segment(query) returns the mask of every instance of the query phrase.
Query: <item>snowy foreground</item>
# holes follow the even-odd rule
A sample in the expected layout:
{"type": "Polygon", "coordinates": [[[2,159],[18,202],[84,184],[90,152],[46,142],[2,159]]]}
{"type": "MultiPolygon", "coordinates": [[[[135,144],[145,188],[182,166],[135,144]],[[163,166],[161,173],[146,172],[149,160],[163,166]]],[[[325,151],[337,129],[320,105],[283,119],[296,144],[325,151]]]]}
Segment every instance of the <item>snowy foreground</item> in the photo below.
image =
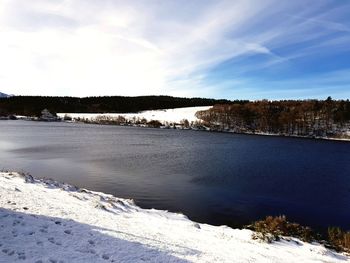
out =
{"type": "Polygon", "coordinates": [[[104,114],[86,113],[57,113],[58,116],[62,118],[66,115],[70,116],[74,119],[79,118],[83,118],[87,119],[92,120],[99,116],[106,116],[113,117],[122,116],[128,120],[132,120],[134,118],[140,118],[140,119],[144,118],[149,121],[153,120],[157,120],[163,123],[170,122],[168,123],[174,122],[179,123],[181,120],[186,119],[190,122],[200,120],[194,115],[198,111],[207,110],[213,106],[200,106],[198,107],[188,107],[172,109],[157,110],[153,110],[145,111],[137,113],[108,113],[104,114]]]}
{"type": "Polygon", "coordinates": [[[182,215],[163,211],[142,209],[134,205],[132,201],[118,198],[101,193],[94,192],[55,182],[51,180],[37,180],[28,175],[26,176],[15,173],[0,173],[0,262],[140,262],[278,262],[347,262],[350,258],[326,249],[322,245],[304,243],[295,239],[294,241],[284,241],[268,244],[251,239],[252,232],[248,230],[241,230],[195,223],[182,215]]]}

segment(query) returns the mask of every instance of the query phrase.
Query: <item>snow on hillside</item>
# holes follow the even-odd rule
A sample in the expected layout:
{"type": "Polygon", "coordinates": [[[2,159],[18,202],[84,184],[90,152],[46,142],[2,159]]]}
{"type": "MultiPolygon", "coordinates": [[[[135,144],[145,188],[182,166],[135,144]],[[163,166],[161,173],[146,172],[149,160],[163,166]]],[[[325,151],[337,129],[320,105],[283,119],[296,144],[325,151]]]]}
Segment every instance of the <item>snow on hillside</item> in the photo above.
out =
{"type": "Polygon", "coordinates": [[[284,241],[268,244],[251,239],[252,231],[233,229],[223,226],[219,227],[196,223],[179,214],[156,210],[148,210],[139,208],[130,200],[120,199],[106,194],[94,192],[55,182],[51,180],[38,180],[28,175],[24,176],[16,173],[0,173],[0,262],[137,262],[320,262],[349,262],[349,257],[331,251],[318,244],[310,244],[299,241],[284,241]]]}
{"type": "Polygon", "coordinates": [[[4,93],[0,92],[0,98],[6,98],[11,96],[4,93]]]}
{"type": "Polygon", "coordinates": [[[195,115],[196,111],[207,110],[213,106],[201,106],[199,107],[191,107],[171,109],[159,110],[155,110],[145,111],[138,113],[112,113],[100,114],[78,113],[58,113],[57,115],[60,117],[64,117],[66,114],[70,116],[74,119],[79,117],[82,118],[93,119],[99,116],[109,116],[111,117],[122,116],[130,120],[135,117],[140,119],[144,118],[149,121],[153,120],[157,120],[163,123],[168,122],[174,122],[178,123],[182,120],[186,118],[189,122],[198,120],[195,115]]]}

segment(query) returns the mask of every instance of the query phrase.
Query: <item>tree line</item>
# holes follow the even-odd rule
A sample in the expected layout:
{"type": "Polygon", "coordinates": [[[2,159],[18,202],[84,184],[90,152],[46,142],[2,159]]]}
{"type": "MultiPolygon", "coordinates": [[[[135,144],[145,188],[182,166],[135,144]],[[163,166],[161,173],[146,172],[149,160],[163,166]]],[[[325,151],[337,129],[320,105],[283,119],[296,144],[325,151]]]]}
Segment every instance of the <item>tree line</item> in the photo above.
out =
{"type": "Polygon", "coordinates": [[[200,111],[195,114],[200,119],[213,130],[228,130],[236,132],[266,133],[286,135],[309,136],[318,136],[322,137],[326,136],[345,137],[349,137],[350,133],[350,104],[349,100],[333,100],[330,96],[325,100],[291,100],[271,101],[265,100],[243,103],[218,104],[206,111],[200,111]]]}
{"type": "Polygon", "coordinates": [[[44,108],[47,108],[50,112],[55,113],[61,112],[78,113],[132,113],[147,110],[188,107],[201,106],[209,106],[220,103],[231,103],[227,100],[221,100],[198,98],[183,98],[167,96],[143,96],[133,97],[115,96],[93,97],[77,98],[79,97],[56,97],[34,96],[12,96],[14,97],[0,98],[0,116],[16,115],[35,116],[39,116],[44,108]]]}

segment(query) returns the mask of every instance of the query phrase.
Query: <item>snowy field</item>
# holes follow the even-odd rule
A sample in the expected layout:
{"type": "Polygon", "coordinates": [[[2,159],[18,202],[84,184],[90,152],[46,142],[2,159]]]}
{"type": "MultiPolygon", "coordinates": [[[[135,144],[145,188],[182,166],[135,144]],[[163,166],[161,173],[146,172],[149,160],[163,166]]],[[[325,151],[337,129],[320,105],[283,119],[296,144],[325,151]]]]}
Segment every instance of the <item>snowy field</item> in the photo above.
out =
{"type": "Polygon", "coordinates": [[[55,182],[51,180],[38,180],[15,173],[0,173],[0,262],[136,262],[349,262],[349,257],[324,248],[318,244],[308,244],[295,239],[268,244],[251,239],[251,230],[238,230],[223,226],[219,227],[196,223],[179,214],[163,211],[142,209],[134,205],[132,201],[118,198],[101,193],[94,192],[55,182]]]}
{"type": "Polygon", "coordinates": [[[86,118],[91,120],[99,116],[108,116],[113,117],[122,116],[130,120],[134,118],[140,118],[140,119],[144,118],[148,121],[157,120],[163,123],[168,122],[174,122],[178,123],[182,120],[186,118],[189,122],[198,120],[195,115],[196,111],[207,110],[213,106],[202,106],[200,107],[191,107],[171,109],[145,111],[137,113],[112,113],[100,114],[78,113],[57,113],[58,116],[63,118],[66,114],[70,116],[74,119],[79,117],[82,118],[86,118]]]}

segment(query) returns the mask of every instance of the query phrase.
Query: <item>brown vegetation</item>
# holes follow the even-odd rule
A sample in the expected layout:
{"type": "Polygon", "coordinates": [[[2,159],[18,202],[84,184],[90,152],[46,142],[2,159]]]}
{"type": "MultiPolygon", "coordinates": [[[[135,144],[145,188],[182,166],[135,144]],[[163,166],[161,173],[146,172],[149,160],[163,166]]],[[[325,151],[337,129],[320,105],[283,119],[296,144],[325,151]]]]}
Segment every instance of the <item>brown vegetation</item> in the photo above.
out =
{"type": "Polygon", "coordinates": [[[323,101],[317,100],[308,100],[302,101],[298,100],[274,101],[269,101],[265,100],[238,104],[226,104],[216,105],[209,110],[196,112],[196,116],[213,129],[220,130],[228,130],[241,133],[249,132],[254,133],[267,133],[285,135],[308,136],[314,136],[323,137],[327,136],[336,137],[348,137],[346,131],[350,131],[350,100],[345,100],[336,101],[329,98],[323,101]]]}
{"type": "Polygon", "coordinates": [[[349,230],[348,232],[343,231],[341,228],[337,227],[329,227],[328,230],[328,236],[329,242],[336,250],[350,252],[350,234],[349,230]]]}
{"type": "Polygon", "coordinates": [[[258,239],[265,241],[269,243],[280,240],[282,238],[289,237],[293,237],[301,239],[302,241],[309,242],[316,241],[324,244],[328,247],[343,252],[350,252],[350,233],[348,230],[347,232],[338,227],[329,227],[327,235],[322,240],[322,235],[314,232],[311,228],[301,225],[297,223],[289,222],[286,217],[284,215],[275,217],[271,216],[267,216],[264,220],[259,220],[248,226],[248,228],[254,231],[253,238],[258,239]]]}
{"type": "Polygon", "coordinates": [[[253,238],[257,239],[261,239],[268,242],[277,241],[283,236],[287,236],[296,237],[306,242],[309,242],[315,239],[315,235],[311,229],[312,228],[302,226],[297,223],[288,222],[285,216],[279,216],[275,217],[269,216],[263,220],[257,221],[253,223],[250,227],[255,231],[253,238]]]}

